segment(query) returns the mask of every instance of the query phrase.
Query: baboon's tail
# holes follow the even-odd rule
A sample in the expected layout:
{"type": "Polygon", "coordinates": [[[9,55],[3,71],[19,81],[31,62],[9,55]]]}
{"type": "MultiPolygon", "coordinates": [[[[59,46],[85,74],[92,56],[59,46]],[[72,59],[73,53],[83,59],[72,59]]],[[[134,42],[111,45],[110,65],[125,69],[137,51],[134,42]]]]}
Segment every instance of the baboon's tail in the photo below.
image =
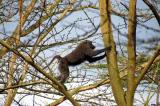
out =
{"type": "Polygon", "coordinates": [[[59,55],[57,55],[53,57],[55,58],[51,59],[54,61],[56,59],[61,60],[63,58],[59,55]]]}
{"type": "Polygon", "coordinates": [[[54,58],[48,63],[49,64],[42,69],[44,69],[51,65],[52,62],[56,59],[61,60],[63,58],[59,55],[58,55],[54,56],[54,58]]]}

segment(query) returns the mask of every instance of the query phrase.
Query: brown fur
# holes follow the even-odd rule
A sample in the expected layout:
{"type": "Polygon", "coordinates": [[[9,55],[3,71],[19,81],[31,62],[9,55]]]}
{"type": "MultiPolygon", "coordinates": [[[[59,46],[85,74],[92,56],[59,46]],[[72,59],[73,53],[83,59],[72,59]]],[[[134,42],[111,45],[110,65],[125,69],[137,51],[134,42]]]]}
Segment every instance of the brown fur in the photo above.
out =
{"type": "Polygon", "coordinates": [[[69,70],[68,66],[73,66],[78,65],[85,61],[94,62],[96,61],[104,58],[106,54],[99,56],[98,56],[97,55],[101,53],[107,51],[105,50],[110,50],[110,47],[103,49],[98,50],[94,50],[95,48],[95,47],[92,43],[92,41],[89,41],[87,40],[83,42],[78,45],[75,50],[74,50],[69,54],[64,57],[61,57],[58,55],[53,58],[57,58],[59,61],[59,67],[58,67],[61,74],[59,75],[61,76],[56,77],[61,81],[59,82],[64,83],[68,77],[69,75],[69,70]],[[95,56],[96,56],[97,56],[96,58],[95,56]]]}

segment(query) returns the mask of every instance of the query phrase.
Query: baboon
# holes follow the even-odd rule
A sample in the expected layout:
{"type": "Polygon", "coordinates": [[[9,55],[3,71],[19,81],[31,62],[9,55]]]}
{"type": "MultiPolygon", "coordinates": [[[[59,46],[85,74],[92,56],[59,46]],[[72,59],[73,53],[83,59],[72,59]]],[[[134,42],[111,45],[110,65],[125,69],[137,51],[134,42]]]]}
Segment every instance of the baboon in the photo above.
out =
{"type": "Polygon", "coordinates": [[[88,61],[90,63],[95,62],[95,61],[103,59],[106,55],[106,53],[102,54],[104,55],[98,56],[97,55],[108,50],[110,50],[110,47],[105,48],[103,49],[95,50],[95,46],[92,43],[92,41],[87,40],[85,41],[84,41],[77,46],[73,51],[64,57],[62,57],[58,55],[55,56],[54,59],[57,58],[59,62],[59,64],[58,68],[60,72],[60,75],[56,78],[62,83],[64,83],[68,77],[69,75],[69,67],[67,66],[75,66],[80,64],[85,61],[88,61]],[[96,56],[98,57],[95,57],[96,56]]]}

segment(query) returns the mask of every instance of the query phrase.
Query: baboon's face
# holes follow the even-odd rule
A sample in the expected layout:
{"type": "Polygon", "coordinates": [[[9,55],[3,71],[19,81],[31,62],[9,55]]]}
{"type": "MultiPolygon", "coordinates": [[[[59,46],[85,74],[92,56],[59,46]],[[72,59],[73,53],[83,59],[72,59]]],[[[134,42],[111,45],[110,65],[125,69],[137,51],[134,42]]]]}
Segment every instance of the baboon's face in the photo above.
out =
{"type": "Polygon", "coordinates": [[[86,41],[87,45],[89,45],[90,48],[95,49],[95,47],[92,43],[92,41],[87,41],[89,40],[86,41]]]}

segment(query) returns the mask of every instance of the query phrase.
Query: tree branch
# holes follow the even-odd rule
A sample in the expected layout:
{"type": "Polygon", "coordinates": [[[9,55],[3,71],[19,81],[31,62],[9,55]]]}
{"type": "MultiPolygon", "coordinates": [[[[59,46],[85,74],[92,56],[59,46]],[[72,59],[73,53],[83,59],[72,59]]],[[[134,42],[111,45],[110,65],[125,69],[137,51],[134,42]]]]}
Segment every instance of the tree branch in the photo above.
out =
{"type": "Polygon", "coordinates": [[[146,5],[148,5],[149,9],[150,8],[157,20],[160,27],[160,16],[157,11],[155,7],[154,7],[152,3],[151,3],[147,0],[143,0],[146,5]]]}

